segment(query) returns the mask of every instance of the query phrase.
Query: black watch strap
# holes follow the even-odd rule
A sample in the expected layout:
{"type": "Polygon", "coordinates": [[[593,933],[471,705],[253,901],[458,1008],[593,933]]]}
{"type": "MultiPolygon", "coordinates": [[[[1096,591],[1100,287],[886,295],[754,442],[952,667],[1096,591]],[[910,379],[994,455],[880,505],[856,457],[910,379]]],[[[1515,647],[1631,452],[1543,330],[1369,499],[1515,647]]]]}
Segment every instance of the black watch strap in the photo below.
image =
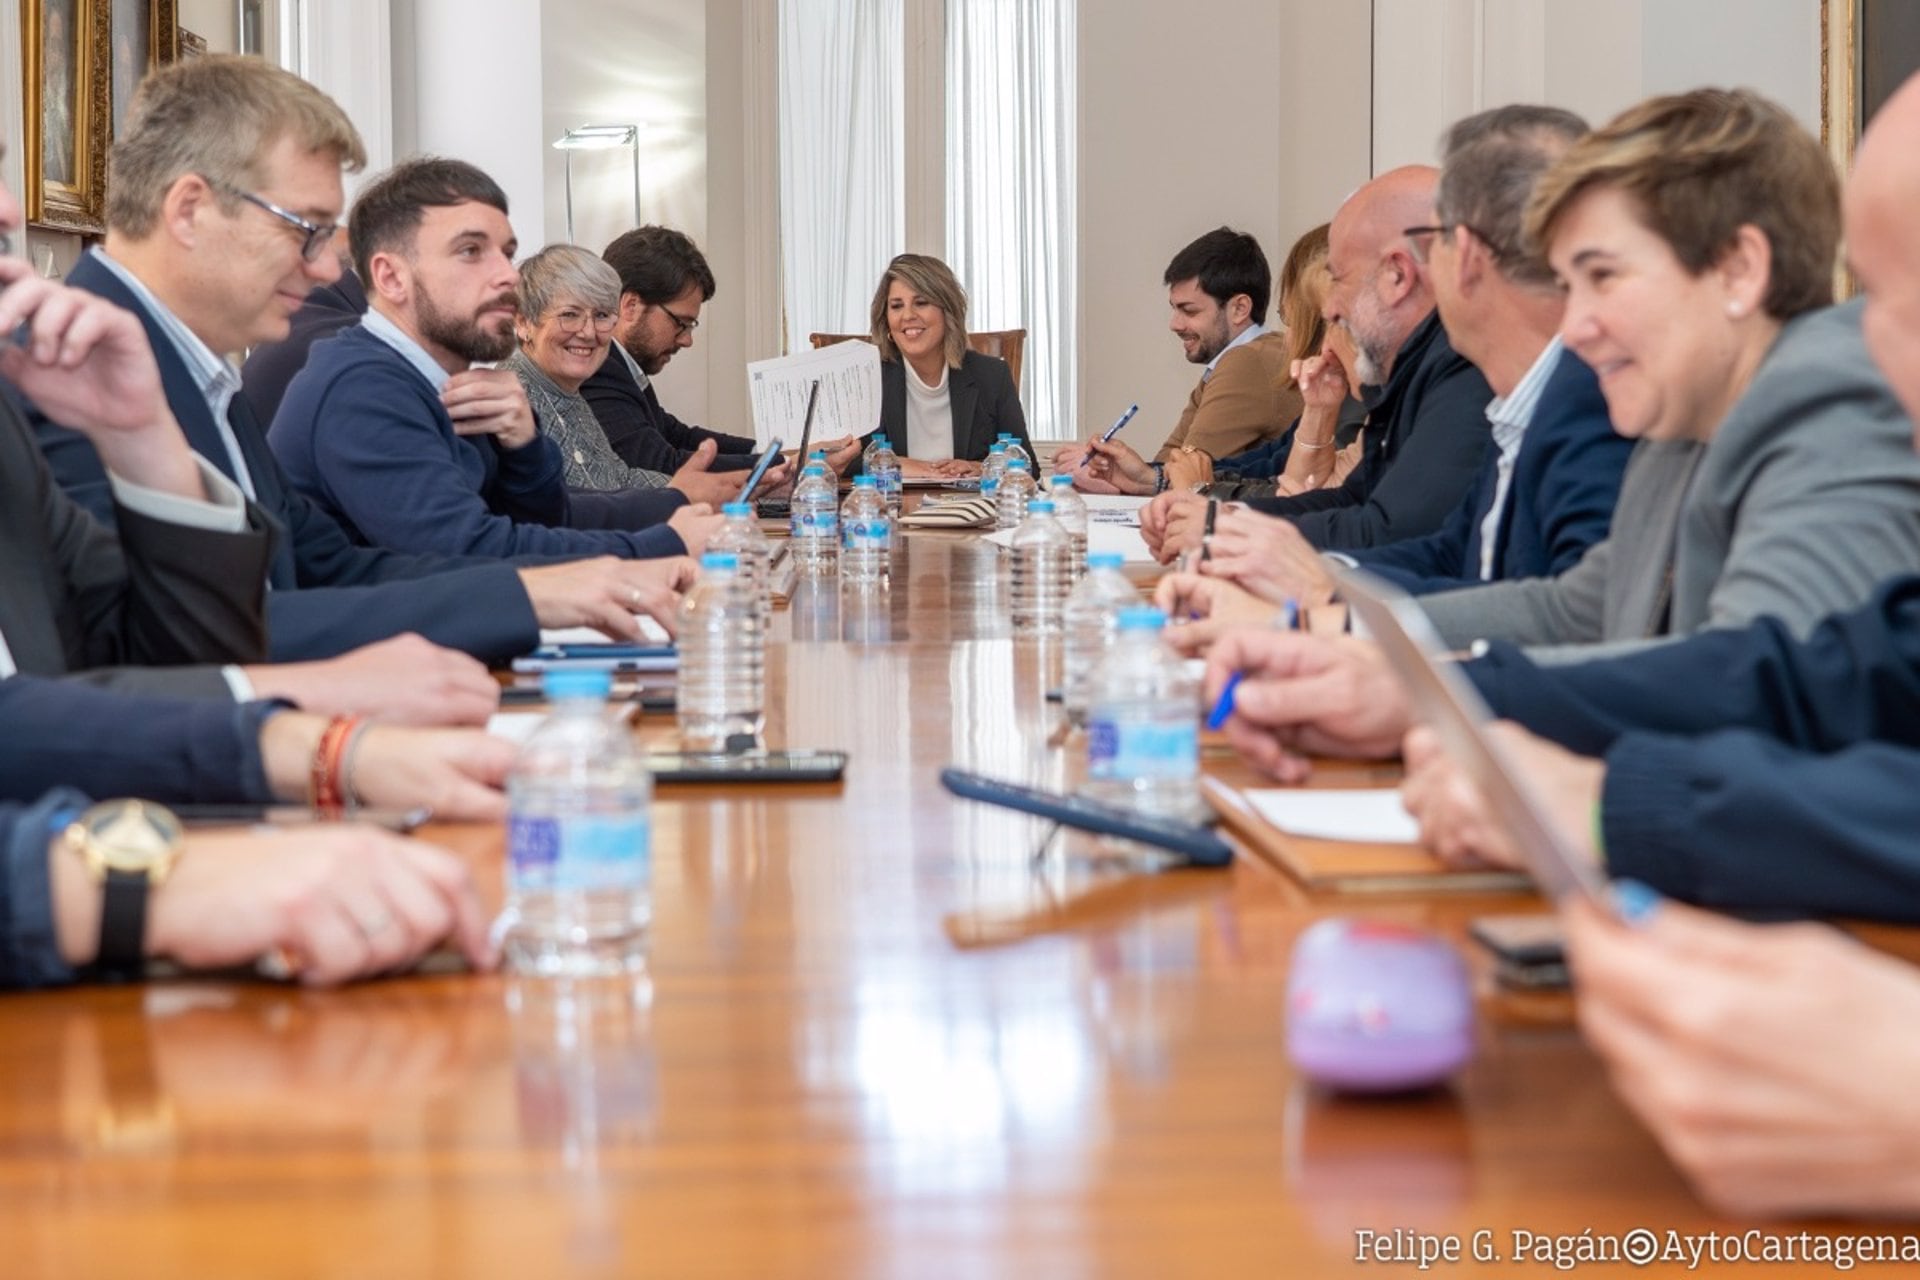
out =
{"type": "Polygon", "coordinates": [[[103,881],[98,951],[93,968],[94,977],[112,982],[136,981],[144,977],[146,917],[150,885],[148,874],[109,869],[103,881]]]}

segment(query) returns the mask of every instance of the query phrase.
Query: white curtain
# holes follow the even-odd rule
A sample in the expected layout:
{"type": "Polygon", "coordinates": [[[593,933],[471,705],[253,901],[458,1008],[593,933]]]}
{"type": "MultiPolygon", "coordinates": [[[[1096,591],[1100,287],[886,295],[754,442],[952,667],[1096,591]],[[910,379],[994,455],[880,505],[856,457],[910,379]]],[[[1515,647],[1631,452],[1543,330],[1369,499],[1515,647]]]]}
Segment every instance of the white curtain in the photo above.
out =
{"type": "Polygon", "coordinates": [[[903,0],[782,0],[780,7],[779,151],[785,344],[788,351],[805,349],[811,332],[866,333],[868,305],[881,273],[904,239],[903,0]]]}
{"type": "Polygon", "coordinates": [[[947,257],[970,295],[970,330],[1027,329],[1021,394],[1031,433],[1035,438],[1075,438],[1076,157],[1075,0],[947,0],[947,257]]]}

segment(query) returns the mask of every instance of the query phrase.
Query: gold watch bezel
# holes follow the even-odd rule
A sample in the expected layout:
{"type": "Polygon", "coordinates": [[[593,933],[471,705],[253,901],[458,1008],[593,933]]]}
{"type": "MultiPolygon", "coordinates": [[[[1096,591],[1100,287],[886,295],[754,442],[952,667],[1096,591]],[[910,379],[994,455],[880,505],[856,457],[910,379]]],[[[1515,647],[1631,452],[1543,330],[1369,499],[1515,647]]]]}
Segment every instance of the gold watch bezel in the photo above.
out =
{"type": "Polygon", "coordinates": [[[94,804],[70,824],[63,834],[64,843],[76,853],[94,884],[103,883],[110,871],[145,876],[151,885],[163,884],[177,862],[184,843],[184,828],[178,816],[160,804],[136,799],[117,799],[94,804]]]}

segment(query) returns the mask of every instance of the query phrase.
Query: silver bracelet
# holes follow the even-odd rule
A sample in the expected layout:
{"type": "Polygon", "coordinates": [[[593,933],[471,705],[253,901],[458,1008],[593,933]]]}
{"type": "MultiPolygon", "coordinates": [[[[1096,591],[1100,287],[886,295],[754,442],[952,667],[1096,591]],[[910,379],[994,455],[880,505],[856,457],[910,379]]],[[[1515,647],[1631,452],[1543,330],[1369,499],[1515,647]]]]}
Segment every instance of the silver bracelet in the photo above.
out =
{"type": "Polygon", "coordinates": [[[1324,450],[1332,447],[1332,440],[1317,443],[1309,442],[1296,438],[1294,446],[1304,450],[1315,451],[1324,450]]]}

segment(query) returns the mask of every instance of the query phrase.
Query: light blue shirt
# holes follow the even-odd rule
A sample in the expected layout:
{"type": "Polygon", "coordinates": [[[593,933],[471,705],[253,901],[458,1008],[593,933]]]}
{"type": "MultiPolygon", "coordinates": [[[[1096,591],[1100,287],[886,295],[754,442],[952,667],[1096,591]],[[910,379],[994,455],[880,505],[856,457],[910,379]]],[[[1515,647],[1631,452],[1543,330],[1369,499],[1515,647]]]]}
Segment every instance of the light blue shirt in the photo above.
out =
{"type": "Polygon", "coordinates": [[[421,345],[377,309],[369,308],[360,323],[369,333],[394,349],[424,378],[436,393],[443,392],[450,380],[450,375],[421,345]]]}
{"type": "Polygon", "coordinates": [[[215,427],[228,453],[233,473],[249,499],[257,496],[254,483],[228,418],[231,401],[242,385],[239,373],[224,357],[214,352],[133,274],[98,247],[88,250],[94,259],[120,280],[151,314],[183,362],[210,409],[215,427]]]}
{"type": "Polygon", "coordinates": [[[1207,364],[1203,373],[1202,382],[1209,380],[1216,366],[1226,353],[1250,342],[1263,335],[1265,331],[1264,326],[1256,323],[1249,326],[1230,342],[1207,364]]]}
{"type": "Polygon", "coordinates": [[[1497,452],[1496,486],[1492,502],[1481,526],[1479,578],[1483,581],[1492,581],[1496,536],[1510,491],[1516,457],[1545,386],[1557,364],[1564,347],[1557,334],[1547,345],[1535,362],[1507,396],[1493,398],[1485,409],[1497,452]]]}

